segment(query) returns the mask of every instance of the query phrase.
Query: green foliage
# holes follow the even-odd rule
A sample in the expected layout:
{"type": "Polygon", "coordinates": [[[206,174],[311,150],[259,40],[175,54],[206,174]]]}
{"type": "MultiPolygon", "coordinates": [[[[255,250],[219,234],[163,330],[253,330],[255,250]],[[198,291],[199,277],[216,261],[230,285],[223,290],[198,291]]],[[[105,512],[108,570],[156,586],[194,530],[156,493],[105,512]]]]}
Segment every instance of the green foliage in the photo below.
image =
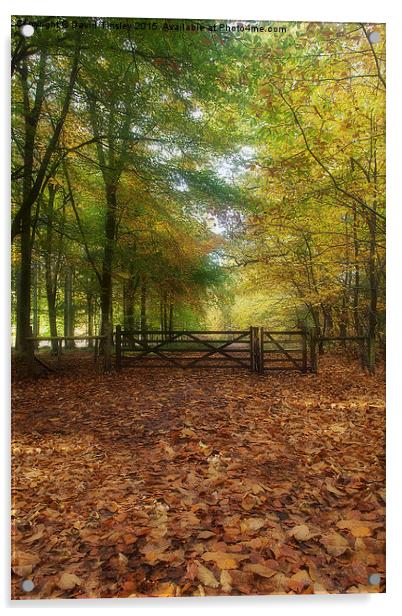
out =
{"type": "Polygon", "coordinates": [[[43,314],[54,286],[59,330],[63,308],[65,271],[73,269],[77,328],[99,327],[99,310],[106,311],[110,299],[114,319],[157,326],[164,323],[220,324],[233,327],[313,324],[325,331],[382,333],[384,320],[385,110],[384,27],[376,25],[382,40],[375,49],[369,40],[370,25],[289,23],[285,35],[214,32],[212,28],[201,31],[177,31],[178,20],[154,33],[151,20],[144,20],[150,27],[138,30],[113,27],[91,27],[92,18],[80,18],[86,29],[39,27],[33,39],[23,40],[16,28],[13,35],[12,158],[13,171],[12,210],[16,231],[13,253],[13,285],[16,290],[21,249],[19,223],[27,177],[33,186],[40,179],[38,196],[30,206],[32,261],[39,265],[39,284],[46,289],[38,299],[43,314]],[[79,69],[62,129],[40,177],[47,147],[63,110],[74,50],[79,54],[79,69]],[[32,168],[26,168],[27,127],[36,113],[32,168]],[[47,95],[38,103],[41,83],[47,95]]]}

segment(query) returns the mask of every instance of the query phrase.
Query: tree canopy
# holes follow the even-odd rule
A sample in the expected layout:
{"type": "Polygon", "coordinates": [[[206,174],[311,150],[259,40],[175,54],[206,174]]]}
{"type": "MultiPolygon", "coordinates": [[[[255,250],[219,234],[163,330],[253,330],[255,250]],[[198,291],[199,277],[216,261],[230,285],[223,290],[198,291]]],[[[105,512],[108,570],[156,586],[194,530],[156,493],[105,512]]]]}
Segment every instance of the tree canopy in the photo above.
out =
{"type": "Polygon", "coordinates": [[[34,336],[85,333],[91,335],[119,322],[130,328],[183,328],[194,326],[246,327],[253,323],[266,326],[314,326],[321,334],[366,335],[373,341],[385,342],[385,28],[381,25],[357,24],[288,23],[283,33],[207,29],[213,22],[198,22],[204,28],[175,30],[178,20],[145,21],[147,29],[118,28],[118,19],[110,19],[107,29],[93,18],[79,18],[84,27],[76,28],[61,18],[42,18],[31,39],[21,36],[19,22],[35,23],[35,17],[13,19],[12,56],[12,170],[13,312],[17,347],[23,351],[32,325],[34,336]],[[373,42],[372,31],[380,34],[379,42],[373,42]]]}

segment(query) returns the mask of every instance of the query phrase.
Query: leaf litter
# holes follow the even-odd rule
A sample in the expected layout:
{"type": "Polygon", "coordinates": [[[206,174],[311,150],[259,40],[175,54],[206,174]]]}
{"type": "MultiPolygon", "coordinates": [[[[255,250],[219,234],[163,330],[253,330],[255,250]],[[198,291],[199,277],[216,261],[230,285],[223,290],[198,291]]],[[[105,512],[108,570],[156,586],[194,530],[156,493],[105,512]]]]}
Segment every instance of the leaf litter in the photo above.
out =
{"type": "Polygon", "coordinates": [[[12,598],[60,598],[341,593],[384,592],[385,568],[384,435],[385,428],[383,371],[369,377],[355,364],[324,356],[317,376],[292,372],[260,376],[241,370],[128,369],[119,374],[99,375],[83,357],[68,371],[35,381],[14,381],[13,405],[12,598]],[[382,583],[373,587],[367,583],[371,573],[380,573],[382,583]],[[34,581],[34,589],[26,594],[20,585],[25,578],[34,581]]]}

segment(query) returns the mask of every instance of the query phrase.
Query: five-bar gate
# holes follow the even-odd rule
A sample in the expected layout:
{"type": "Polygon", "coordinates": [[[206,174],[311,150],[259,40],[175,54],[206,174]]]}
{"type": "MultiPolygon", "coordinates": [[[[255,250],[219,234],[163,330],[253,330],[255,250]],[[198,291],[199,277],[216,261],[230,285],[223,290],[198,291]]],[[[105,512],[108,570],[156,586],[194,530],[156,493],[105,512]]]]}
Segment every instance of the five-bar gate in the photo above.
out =
{"type": "Polygon", "coordinates": [[[183,368],[199,367],[208,368],[230,367],[235,368],[246,368],[259,373],[272,370],[295,370],[305,372],[314,369],[314,360],[310,336],[305,330],[277,331],[269,331],[259,327],[251,327],[246,330],[177,330],[173,331],[153,330],[140,330],[126,331],[117,326],[115,334],[115,362],[118,370],[125,366],[152,367],[152,368],[172,366],[183,368]]]}

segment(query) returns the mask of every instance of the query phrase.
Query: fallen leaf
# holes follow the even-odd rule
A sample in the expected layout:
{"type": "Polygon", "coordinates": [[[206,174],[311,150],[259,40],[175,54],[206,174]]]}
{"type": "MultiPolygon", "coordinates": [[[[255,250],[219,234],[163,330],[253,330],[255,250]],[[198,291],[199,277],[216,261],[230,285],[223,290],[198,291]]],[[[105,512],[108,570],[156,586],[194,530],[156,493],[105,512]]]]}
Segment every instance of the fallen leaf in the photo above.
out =
{"type": "Polygon", "coordinates": [[[14,552],[12,560],[12,568],[15,574],[21,577],[26,576],[31,574],[35,566],[40,562],[40,558],[37,555],[19,550],[14,552]]]}
{"type": "Polygon", "coordinates": [[[256,505],[260,504],[260,499],[256,496],[252,494],[248,494],[243,497],[241,505],[243,509],[247,511],[251,511],[256,505]]]}
{"type": "Polygon", "coordinates": [[[196,536],[200,539],[208,539],[215,536],[215,533],[210,531],[202,531],[196,536]]]}
{"type": "Polygon", "coordinates": [[[305,588],[313,583],[307,571],[301,569],[289,578],[287,582],[290,589],[297,593],[301,593],[305,588]]]}
{"type": "Polygon", "coordinates": [[[45,527],[42,523],[41,525],[39,525],[35,533],[29,537],[23,540],[22,542],[29,545],[35,542],[43,537],[45,531],[45,527]]]}
{"type": "Polygon", "coordinates": [[[175,584],[168,582],[162,582],[152,591],[151,596],[164,597],[171,597],[176,596],[176,591],[177,587],[175,584]]]}
{"type": "Polygon", "coordinates": [[[245,533],[249,531],[257,530],[261,528],[265,525],[265,519],[263,518],[247,518],[249,519],[242,520],[240,524],[240,528],[242,533],[245,533]]]}
{"type": "Polygon", "coordinates": [[[290,537],[294,537],[297,541],[307,541],[316,535],[316,533],[311,532],[308,526],[303,524],[304,525],[298,525],[292,528],[288,533],[290,537]]]}
{"type": "Polygon", "coordinates": [[[64,572],[59,579],[57,583],[57,585],[60,589],[65,590],[71,590],[76,586],[81,584],[81,581],[79,577],[78,577],[74,574],[66,572],[64,572]]]}
{"type": "Polygon", "coordinates": [[[324,546],[327,552],[332,556],[339,556],[344,553],[349,546],[348,542],[343,536],[336,532],[333,531],[321,537],[320,541],[324,546]]]}
{"type": "Polygon", "coordinates": [[[209,587],[214,588],[218,588],[219,584],[214,575],[209,569],[200,563],[197,563],[198,567],[197,568],[197,577],[202,584],[209,587]]]}
{"type": "Polygon", "coordinates": [[[222,590],[227,593],[230,593],[232,589],[232,578],[230,574],[227,570],[222,570],[220,577],[220,583],[222,587],[222,590]]]}
{"type": "Polygon", "coordinates": [[[246,564],[243,569],[245,571],[250,571],[256,574],[265,578],[269,578],[277,574],[277,571],[270,568],[262,564],[246,564]]]}
{"type": "Polygon", "coordinates": [[[361,537],[366,537],[371,536],[372,530],[365,522],[360,520],[350,519],[351,520],[345,519],[347,520],[341,520],[336,524],[338,528],[350,530],[353,536],[358,538],[361,537]]]}
{"type": "Polygon", "coordinates": [[[202,559],[207,561],[211,561],[215,562],[217,566],[221,569],[234,569],[238,568],[240,562],[248,558],[248,556],[246,555],[232,553],[220,552],[206,552],[202,555],[202,559]]]}

